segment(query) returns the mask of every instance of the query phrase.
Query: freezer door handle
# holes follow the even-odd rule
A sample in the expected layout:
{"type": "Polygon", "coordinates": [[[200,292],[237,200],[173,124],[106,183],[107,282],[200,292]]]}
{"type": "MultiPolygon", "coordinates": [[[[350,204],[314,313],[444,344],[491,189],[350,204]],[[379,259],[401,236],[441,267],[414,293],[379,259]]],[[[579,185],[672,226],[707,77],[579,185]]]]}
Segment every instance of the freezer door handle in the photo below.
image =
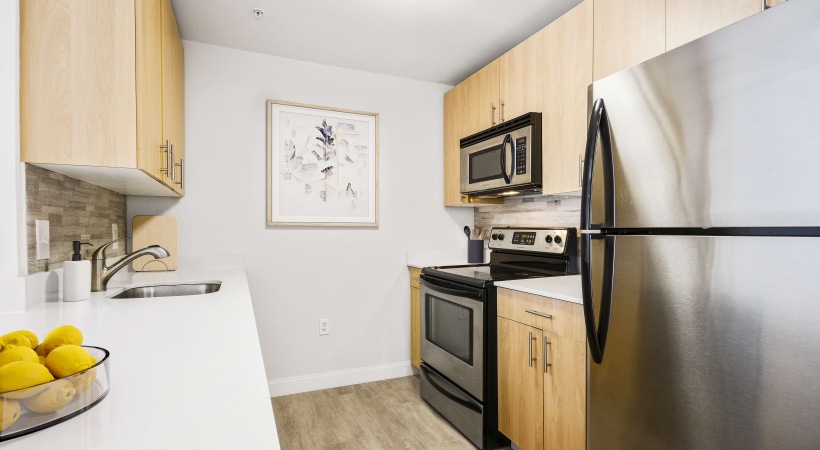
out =
{"type": "Polygon", "coordinates": [[[598,229],[605,227],[613,227],[615,222],[615,189],[613,155],[612,144],[607,114],[603,99],[597,99],[593,105],[588,130],[583,169],[580,228],[583,232],[587,230],[598,229]],[[604,189],[604,224],[591,224],[591,210],[594,168],[596,164],[596,146],[599,134],[601,138],[601,155],[604,189]]]}
{"type": "Polygon", "coordinates": [[[602,362],[608,331],[613,291],[614,269],[616,237],[606,235],[606,229],[615,226],[615,190],[613,149],[607,112],[603,99],[596,99],[593,105],[588,130],[583,169],[581,216],[581,266],[583,303],[586,329],[591,359],[598,364],[602,362]],[[592,243],[592,239],[604,239],[603,278],[600,294],[601,298],[599,316],[596,324],[590,257],[592,243]],[[601,148],[600,157],[602,165],[603,180],[604,224],[591,224],[591,212],[593,189],[593,176],[596,163],[596,146],[599,135],[601,140],[601,148]]]}

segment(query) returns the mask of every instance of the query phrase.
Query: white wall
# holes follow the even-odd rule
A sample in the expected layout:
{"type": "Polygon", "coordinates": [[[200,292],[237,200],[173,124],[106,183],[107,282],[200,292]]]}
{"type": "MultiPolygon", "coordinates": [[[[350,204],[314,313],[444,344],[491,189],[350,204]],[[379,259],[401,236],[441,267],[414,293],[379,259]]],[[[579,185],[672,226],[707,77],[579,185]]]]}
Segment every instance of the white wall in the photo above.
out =
{"type": "Polygon", "coordinates": [[[462,227],[473,222],[473,210],[442,208],[442,153],[443,95],[448,86],[314,64],[185,41],[187,195],[183,200],[137,197],[128,199],[128,214],[168,214],[180,217],[180,254],[183,260],[198,255],[244,253],[268,379],[273,380],[272,392],[281,393],[409,373],[409,281],[404,257],[408,248],[466,248],[462,227]],[[274,99],[380,113],[380,225],[379,229],[265,228],[265,99],[274,99]],[[330,318],[331,336],[318,336],[318,319],[330,318]]]}
{"type": "Polygon", "coordinates": [[[2,1],[0,5],[0,278],[13,278],[19,276],[18,235],[18,203],[19,131],[19,3],[15,1],[2,1]]]}

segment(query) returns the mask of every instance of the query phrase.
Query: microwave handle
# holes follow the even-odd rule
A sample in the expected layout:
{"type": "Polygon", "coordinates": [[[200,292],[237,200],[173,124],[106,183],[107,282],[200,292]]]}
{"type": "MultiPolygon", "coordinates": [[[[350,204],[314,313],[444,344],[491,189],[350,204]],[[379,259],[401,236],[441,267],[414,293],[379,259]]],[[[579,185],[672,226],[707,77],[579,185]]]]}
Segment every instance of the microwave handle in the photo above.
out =
{"type": "Polygon", "coordinates": [[[511,178],[512,178],[515,165],[515,146],[511,134],[508,133],[505,137],[501,147],[500,161],[502,174],[506,184],[511,184],[511,178]],[[512,161],[510,173],[507,175],[506,164],[506,148],[508,143],[510,144],[512,161]]]}

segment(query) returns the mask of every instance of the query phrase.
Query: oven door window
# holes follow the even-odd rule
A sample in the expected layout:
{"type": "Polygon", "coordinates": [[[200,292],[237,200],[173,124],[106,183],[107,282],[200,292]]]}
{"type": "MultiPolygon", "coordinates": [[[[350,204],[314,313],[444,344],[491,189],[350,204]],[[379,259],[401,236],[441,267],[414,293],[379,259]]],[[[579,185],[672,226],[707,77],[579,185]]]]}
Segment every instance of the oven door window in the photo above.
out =
{"type": "Polygon", "coordinates": [[[469,308],[428,294],[425,300],[426,340],[432,343],[468,364],[473,366],[473,310],[469,308]]]}
{"type": "Polygon", "coordinates": [[[469,183],[471,184],[479,182],[503,178],[501,166],[501,156],[502,146],[498,145],[469,154],[469,183]]]}

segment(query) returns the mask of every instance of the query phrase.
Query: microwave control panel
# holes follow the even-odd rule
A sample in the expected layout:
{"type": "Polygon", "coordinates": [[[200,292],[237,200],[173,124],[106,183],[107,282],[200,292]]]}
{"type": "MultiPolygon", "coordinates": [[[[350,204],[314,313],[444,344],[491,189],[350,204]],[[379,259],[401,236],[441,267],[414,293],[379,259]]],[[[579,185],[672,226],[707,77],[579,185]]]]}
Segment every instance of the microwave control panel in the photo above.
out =
{"type": "Polygon", "coordinates": [[[532,229],[505,227],[505,228],[491,228],[489,249],[520,250],[553,254],[564,254],[575,251],[576,228],[532,229]]]}
{"type": "Polygon", "coordinates": [[[527,158],[527,150],[526,137],[522,137],[515,140],[516,151],[515,153],[516,167],[515,171],[516,175],[521,175],[526,174],[527,158]]]}

